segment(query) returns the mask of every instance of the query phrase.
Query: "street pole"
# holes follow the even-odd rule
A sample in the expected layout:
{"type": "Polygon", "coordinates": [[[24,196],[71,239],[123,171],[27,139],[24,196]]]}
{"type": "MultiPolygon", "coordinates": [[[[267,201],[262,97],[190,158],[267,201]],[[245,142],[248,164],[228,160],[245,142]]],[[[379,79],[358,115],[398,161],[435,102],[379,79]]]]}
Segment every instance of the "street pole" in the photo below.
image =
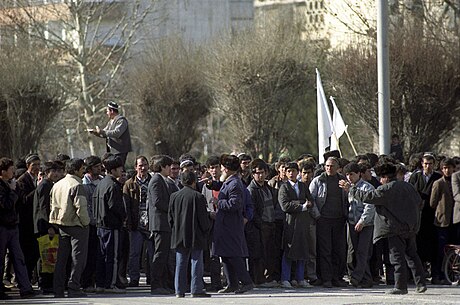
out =
{"type": "Polygon", "coordinates": [[[390,154],[390,96],[389,73],[389,56],[388,33],[388,0],[377,0],[377,50],[378,72],[378,102],[379,124],[379,150],[380,154],[390,154]]]}

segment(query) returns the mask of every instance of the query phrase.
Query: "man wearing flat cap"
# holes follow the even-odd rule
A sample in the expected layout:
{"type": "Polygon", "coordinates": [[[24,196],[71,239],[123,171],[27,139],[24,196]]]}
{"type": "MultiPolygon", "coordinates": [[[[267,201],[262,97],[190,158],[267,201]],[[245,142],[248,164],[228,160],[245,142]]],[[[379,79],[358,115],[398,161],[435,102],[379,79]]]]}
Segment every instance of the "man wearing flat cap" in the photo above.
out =
{"type": "Polygon", "coordinates": [[[112,101],[108,103],[106,113],[110,119],[105,128],[101,130],[97,125],[95,129],[89,129],[88,131],[93,134],[100,137],[106,138],[107,152],[110,152],[120,157],[123,161],[123,165],[125,164],[128,152],[132,151],[131,141],[128,123],[127,119],[123,116],[119,114],[119,105],[112,101]]]}

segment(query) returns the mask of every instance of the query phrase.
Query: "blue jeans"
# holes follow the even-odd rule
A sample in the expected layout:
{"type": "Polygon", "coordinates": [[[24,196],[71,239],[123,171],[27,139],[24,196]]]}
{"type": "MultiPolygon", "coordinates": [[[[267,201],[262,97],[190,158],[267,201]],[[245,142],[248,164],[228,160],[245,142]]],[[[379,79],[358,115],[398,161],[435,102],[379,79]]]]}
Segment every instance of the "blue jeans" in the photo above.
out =
{"type": "MultiPolygon", "coordinates": [[[[290,281],[291,279],[291,265],[293,261],[292,260],[287,258],[285,253],[283,253],[282,262],[282,268],[281,281],[290,281]]],[[[294,261],[297,263],[296,268],[296,280],[299,282],[303,280],[304,280],[304,273],[305,261],[303,260],[296,260],[298,261],[294,261]]]]}
{"type": "Polygon", "coordinates": [[[140,277],[140,267],[141,263],[140,260],[142,253],[143,246],[145,240],[147,243],[147,252],[151,258],[153,251],[153,245],[152,241],[148,239],[148,236],[145,236],[142,232],[138,230],[133,231],[129,232],[130,243],[130,247],[128,267],[129,273],[130,281],[139,281],[140,277]]]}
{"type": "Polygon", "coordinates": [[[187,289],[187,271],[189,262],[191,257],[191,293],[196,294],[203,293],[203,254],[203,250],[188,249],[181,247],[176,248],[176,257],[175,280],[175,288],[176,294],[184,294],[187,289]]]}

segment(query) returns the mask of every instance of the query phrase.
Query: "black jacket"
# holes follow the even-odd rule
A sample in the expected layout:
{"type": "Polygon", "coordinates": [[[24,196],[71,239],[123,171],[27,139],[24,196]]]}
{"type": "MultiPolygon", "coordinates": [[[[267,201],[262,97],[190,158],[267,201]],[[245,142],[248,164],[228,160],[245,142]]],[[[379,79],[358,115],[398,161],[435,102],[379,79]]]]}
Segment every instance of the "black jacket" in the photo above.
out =
{"type": "Polygon", "coordinates": [[[366,202],[375,205],[376,211],[374,221],[374,243],[383,238],[395,236],[407,233],[411,233],[416,234],[420,227],[420,213],[422,205],[422,199],[412,185],[406,182],[395,180],[383,185],[372,191],[366,191],[360,190],[354,187],[350,188],[349,193],[360,201],[366,202]]]}
{"type": "Polygon", "coordinates": [[[204,196],[190,187],[185,186],[181,190],[176,192],[171,195],[169,206],[169,221],[172,231],[171,248],[174,249],[178,247],[182,247],[190,249],[201,249],[203,250],[207,248],[207,237],[210,227],[209,217],[206,208],[206,200],[204,196]]]}
{"type": "Polygon", "coordinates": [[[10,228],[12,228],[18,224],[18,218],[16,210],[15,205],[18,199],[18,196],[16,192],[12,190],[9,186],[4,180],[0,179],[0,226],[10,228]]]}
{"type": "Polygon", "coordinates": [[[51,198],[50,193],[54,183],[48,179],[44,179],[37,187],[34,196],[33,205],[34,233],[42,235],[48,234],[48,230],[51,226],[49,223],[49,217],[51,210],[51,205],[50,200],[51,198]]]}
{"type": "Polygon", "coordinates": [[[123,197],[122,186],[114,177],[107,175],[99,182],[93,194],[93,202],[96,221],[96,226],[101,228],[112,229],[121,229],[126,219],[126,212],[123,197]]]}
{"type": "Polygon", "coordinates": [[[32,238],[35,239],[34,234],[33,209],[33,201],[36,187],[33,179],[29,173],[27,171],[18,178],[17,183],[16,190],[19,196],[18,203],[17,201],[16,207],[19,217],[19,229],[21,233],[28,236],[28,238],[32,238]]]}

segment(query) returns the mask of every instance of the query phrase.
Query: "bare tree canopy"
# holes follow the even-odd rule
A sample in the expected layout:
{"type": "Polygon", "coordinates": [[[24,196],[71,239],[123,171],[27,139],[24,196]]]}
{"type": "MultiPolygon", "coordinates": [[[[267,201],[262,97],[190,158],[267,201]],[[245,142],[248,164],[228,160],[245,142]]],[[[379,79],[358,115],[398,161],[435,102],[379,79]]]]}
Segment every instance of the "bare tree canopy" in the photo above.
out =
{"type": "MultiPolygon", "coordinates": [[[[443,43],[428,37],[423,37],[419,28],[413,27],[409,23],[390,34],[390,76],[392,133],[398,133],[406,144],[406,150],[409,155],[415,152],[435,150],[437,144],[447,136],[456,126],[460,112],[460,52],[455,53],[443,43]]],[[[332,56],[330,73],[334,74],[333,86],[338,90],[338,95],[349,110],[350,115],[362,120],[372,128],[374,132],[378,133],[377,96],[377,81],[376,50],[364,48],[357,46],[351,46],[345,50],[338,52],[332,56]]]]}
{"type": "Polygon", "coordinates": [[[296,33],[290,27],[274,26],[261,30],[247,32],[227,40],[222,40],[216,44],[207,57],[211,61],[211,65],[207,70],[207,78],[214,95],[214,106],[227,120],[228,128],[232,138],[238,140],[234,143],[241,146],[236,148],[256,156],[261,156],[268,159],[270,154],[277,156],[290,145],[293,139],[293,133],[307,131],[298,129],[298,124],[291,124],[289,117],[294,112],[309,112],[305,99],[308,85],[312,88],[313,78],[308,76],[308,71],[315,71],[309,63],[309,54],[306,43],[301,41],[296,33]]]}
{"type": "MultiPolygon", "coordinates": [[[[136,32],[139,28],[148,14],[152,12],[156,1],[145,2],[141,0],[123,1],[96,1],[74,0],[52,1],[39,5],[33,4],[28,0],[5,0],[11,2],[11,9],[4,10],[2,17],[2,23],[10,23],[12,27],[28,36],[32,44],[37,41],[46,48],[61,55],[60,62],[63,74],[60,84],[68,94],[67,106],[77,113],[74,123],[71,127],[76,129],[77,133],[93,127],[97,124],[107,99],[120,97],[116,84],[123,69],[125,61],[129,58],[131,49],[137,41],[136,32]]],[[[85,142],[89,144],[89,149],[93,155],[96,149],[93,144],[93,138],[84,134],[85,142]]]]}
{"type": "Polygon", "coordinates": [[[136,61],[128,79],[128,87],[132,88],[133,100],[138,107],[139,113],[138,127],[144,132],[142,142],[147,150],[157,154],[168,154],[174,157],[179,157],[183,152],[188,152],[198,136],[199,128],[203,126],[211,104],[211,96],[203,75],[203,58],[200,51],[191,49],[185,45],[182,40],[174,38],[158,42],[147,49],[144,56],[136,61]]]}
{"type": "Polygon", "coordinates": [[[3,49],[0,55],[0,99],[0,137],[1,141],[0,150],[0,156],[20,157],[37,150],[41,137],[57,114],[62,110],[64,97],[60,89],[56,72],[56,67],[53,63],[55,59],[36,51],[32,52],[25,50],[9,49],[3,49]]]}

